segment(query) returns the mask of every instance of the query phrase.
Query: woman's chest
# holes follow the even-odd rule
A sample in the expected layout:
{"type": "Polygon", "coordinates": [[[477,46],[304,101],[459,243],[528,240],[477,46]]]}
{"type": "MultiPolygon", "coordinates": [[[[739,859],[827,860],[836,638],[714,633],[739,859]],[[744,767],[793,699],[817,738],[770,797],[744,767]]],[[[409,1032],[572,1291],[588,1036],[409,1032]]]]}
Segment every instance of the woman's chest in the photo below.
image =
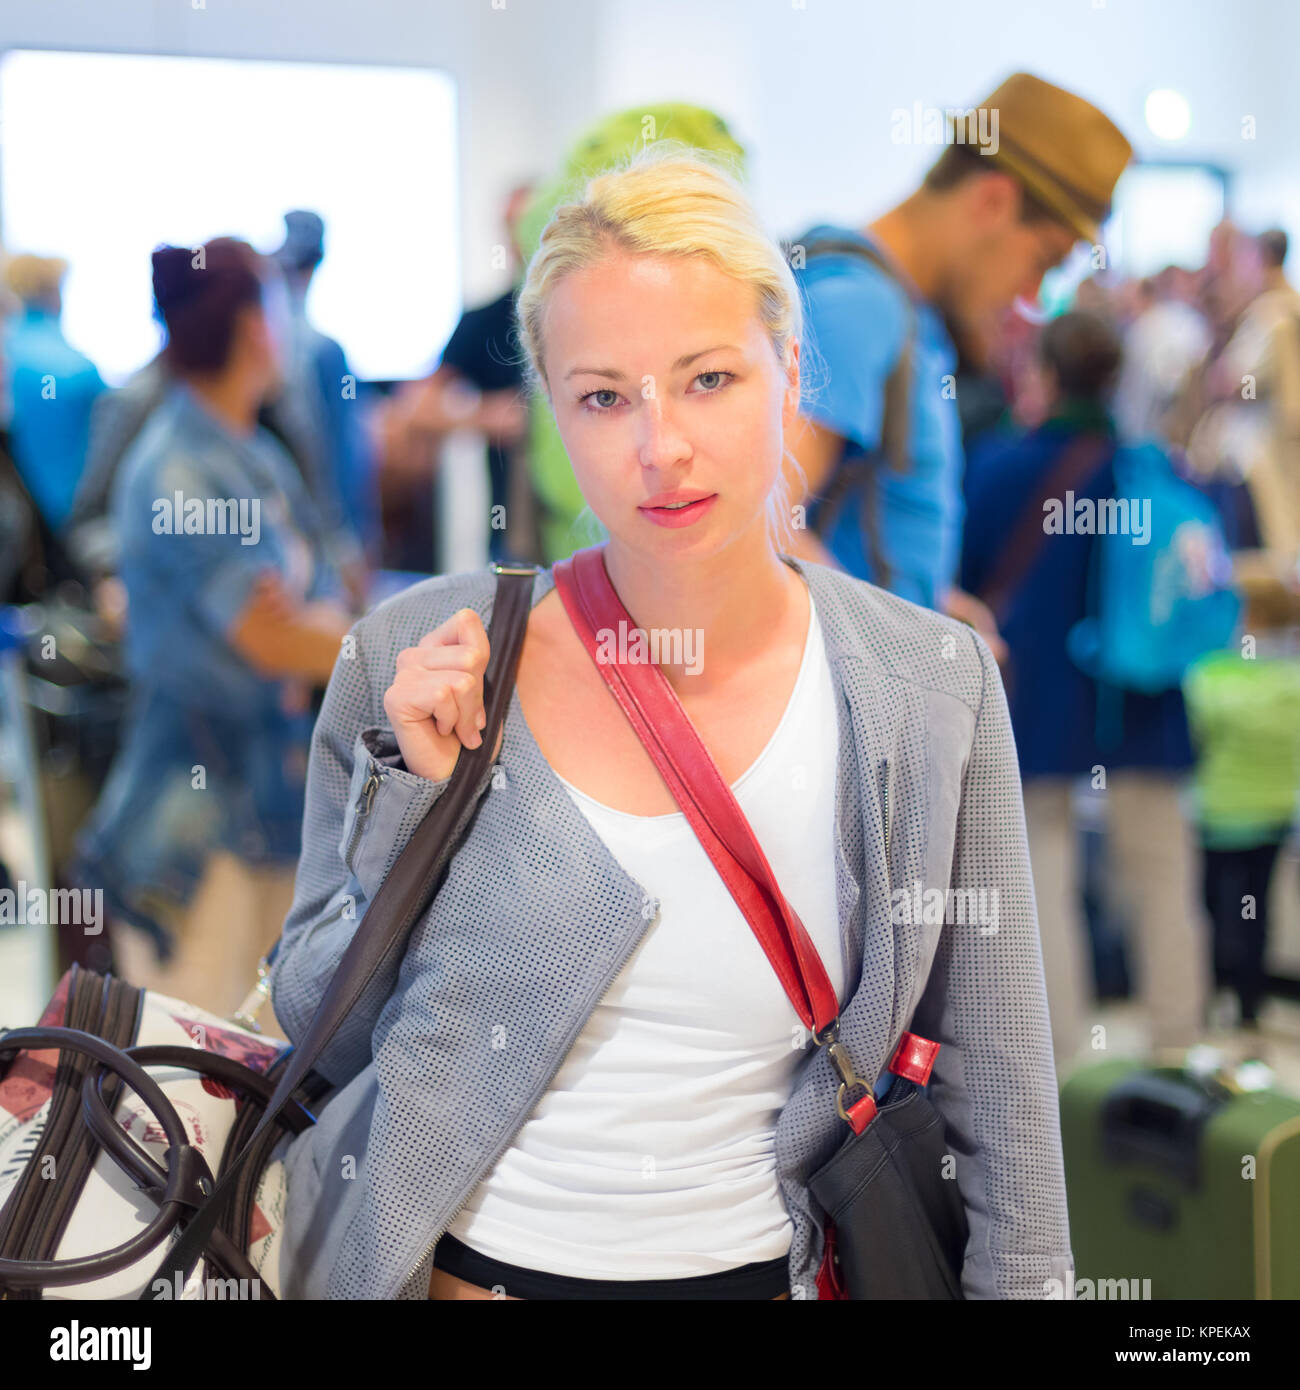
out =
{"type": "MultiPolygon", "coordinates": [[[[652,1018],[682,1010],[682,1017],[703,1019],[737,1037],[749,1038],[753,1027],[769,1040],[787,1040],[799,1021],[753,930],[685,815],[630,816],[599,804],[570,786],[569,797],[611,858],[659,905],[655,923],[638,947],[628,979],[628,1007],[639,1017],[652,1018]]],[[[842,994],[847,946],[837,893],[838,856],[837,828],[838,746],[833,736],[806,743],[779,734],[732,791],[772,870],[775,879],[806,929],[838,992],[842,994]]]]}

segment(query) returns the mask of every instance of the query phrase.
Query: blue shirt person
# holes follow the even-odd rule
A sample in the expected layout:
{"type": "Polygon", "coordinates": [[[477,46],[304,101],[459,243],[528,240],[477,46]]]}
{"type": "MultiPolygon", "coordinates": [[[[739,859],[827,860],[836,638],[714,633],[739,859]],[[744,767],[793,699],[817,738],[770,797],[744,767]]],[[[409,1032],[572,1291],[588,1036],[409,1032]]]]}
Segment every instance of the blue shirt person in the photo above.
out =
{"type": "Polygon", "coordinates": [[[956,398],[957,351],[946,326],[976,342],[982,327],[1020,298],[1034,300],[1048,269],[1059,264],[1081,238],[1096,245],[1118,178],[1132,152],[1130,143],[1102,112],[1078,95],[1024,72],[1012,74],[965,116],[947,112],[944,149],[914,192],[856,231],[821,223],[800,239],[806,245],[825,233],[851,244],[846,253],[808,258],[803,277],[807,297],[808,389],[803,429],[790,445],[795,464],[785,475],[790,491],[811,494],[809,523],[822,533],[831,529],[818,506],[847,480],[866,475],[826,543],[796,530],[795,549],[811,560],[830,560],[913,601],[936,606],[976,627],[996,651],[1001,644],[988,609],[953,585],[962,515],[960,421],[956,398]],[[905,352],[909,306],[913,325],[911,354],[905,352]],[[865,459],[879,448],[890,462],[865,459]],[[818,381],[818,357],[827,370],[818,381]],[[911,357],[910,385],[903,380],[911,357]]]}
{"type": "MultiPolygon", "coordinates": [[[[1176,688],[1154,696],[1123,691],[1119,742],[1104,745],[1098,736],[1098,688],[1070,657],[1066,644],[1069,630],[1092,609],[1090,581],[1098,538],[1088,534],[1067,534],[1048,537],[1025,562],[998,608],[999,628],[1010,652],[1004,679],[1022,778],[1088,775],[1098,766],[1183,772],[1193,761],[1182,693],[1176,688]]],[[[1059,460],[1083,435],[1095,439],[1095,466],[1071,487],[1076,501],[1112,498],[1117,490],[1113,462],[1117,445],[1114,421],[1099,402],[1068,398],[1037,428],[1021,432],[990,432],[973,445],[964,482],[969,517],[963,548],[962,585],[973,594],[985,593],[1027,507],[1032,507],[1059,460]]]]}
{"type": "Polygon", "coordinates": [[[5,326],[3,347],[10,380],[12,407],[10,434],[14,461],[33,500],[51,529],[58,531],[68,516],[86,458],[92,406],[106,387],[94,363],[65,340],[57,308],[28,302],[21,313],[5,326]]]}
{"type": "Polygon", "coordinates": [[[335,560],[347,579],[349,569],[364,564],[364,552],[376,552],[380,540],[377,488],[361,424],[356,386],[342,346],[311,324],[305,303],[315,274],[325,255],[325,225],[318,213],[297,208],[284,214],[285,240],[272,256],[284,276],[289,295],[290,316],[284,354],[285,387],[280,408],[292,417],[304,440],[309,488],[328,527],[335,535],[335,560]]]}
{"type": "MultiPolygon", "coordinates": [[[[842,505],[824,540],[841,567],[925,607],[938,608],[956,576],[963,514],[961,432],[954,391],[943,389],[955,379],[957,352],[938,311],[870,261],[847,251],[810,256],[800,275],[806,305],[806,334],[811,350],[804,373],[803,414],[846,441],[840,467],[880,451],[886,382],[910,339],[911,368],[908,401],[908,456],[903,469],[881,459],[860,484],[873,494],[866,501],[876,518],[875,530],[864,533],[857,490],[842,505]]],[[[822,237],[873,245],[857,231],[822,223],[801,239],[809,244],[822,237]]],[[[822,501],[813,499],[806,521],[813,530],[822,523],[822,501]]]]}
{"type": "Polygon", "coordinates": [[[326,529],[288,454],[266,429],[246,439],[231,432],[186,384],[176,381],[125,457],[114,488],[112,513],[121,543],[121,575],[128,597],[126,659],[133,697],[121,746],[98,804],[78,843],[81,870],[102,887],[113,911],[166,943],[152,906],[155,901],[188,904],[212,849],[221,847],[249,862],[291,862],[298,855],[311,715],[287,699],[287,682],[263,677],[233,648],[227,635],[264,571],[275,571],[291,593],[307,601],[338,596],[340,581],[329,560],[326,529]]]}
{"type": "Polygon", "coordinates": [[[333,539],[334,557],[339,566],[363,562],[364,552],[377,549],[379,524],[377,491],[359,412],[364,408],[358,398],[355,381],[341,345],[315,328],[307,318],[304,298],[297,294],[291,297],[291,316],[286,355],[286,388],[277,405],[299,430],[308,462],[312,496],[333,539]]]}

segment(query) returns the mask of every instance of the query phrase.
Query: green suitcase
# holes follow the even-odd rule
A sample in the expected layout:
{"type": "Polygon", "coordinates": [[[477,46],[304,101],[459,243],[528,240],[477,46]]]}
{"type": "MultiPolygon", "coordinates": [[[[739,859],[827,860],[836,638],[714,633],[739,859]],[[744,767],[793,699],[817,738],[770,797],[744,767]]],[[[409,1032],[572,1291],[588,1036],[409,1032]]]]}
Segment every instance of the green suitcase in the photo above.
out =
{"type": "Polygon", "coordinates": [[[1223,1072],[1203,1078],[1178,1068],[1150,1067],[1138,1059],[1109,1061],[1081,1068],[1061,1088],[1061,1125],[1072,1247],[1075,1259],[1075,1298],[1228,1299],[1300,1299],[1300,1100],[1273,1090],[1242,1090],[1223,1072]]]}

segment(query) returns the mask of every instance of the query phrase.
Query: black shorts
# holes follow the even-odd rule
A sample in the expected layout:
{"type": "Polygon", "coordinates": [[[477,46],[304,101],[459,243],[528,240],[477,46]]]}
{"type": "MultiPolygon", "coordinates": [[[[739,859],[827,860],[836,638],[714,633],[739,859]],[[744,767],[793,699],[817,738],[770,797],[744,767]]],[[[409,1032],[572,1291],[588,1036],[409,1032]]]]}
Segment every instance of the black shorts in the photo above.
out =
{"type": "Polygon", "coordinates": [[[486,1289],[501,1287],[507,1295],[523,1299],[624,1300],[662,1300],[685,1299],[724,1300],[774,1299],[789,1292],[787,1256],[707,1275],[653,1280],[605,1280],[570,1277],[519,1267],[489,1258],[445,1233],[435,1246],[433,1266],[470,1283],[486,1289]]]}

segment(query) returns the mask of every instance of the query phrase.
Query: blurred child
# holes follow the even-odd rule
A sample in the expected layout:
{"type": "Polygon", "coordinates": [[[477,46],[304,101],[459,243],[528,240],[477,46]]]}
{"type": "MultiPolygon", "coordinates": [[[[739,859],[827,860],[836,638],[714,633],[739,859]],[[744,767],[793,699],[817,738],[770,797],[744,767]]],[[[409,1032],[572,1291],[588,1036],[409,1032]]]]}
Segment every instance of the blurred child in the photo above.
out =
{"type": "Polygon", "coordinates": [[[1232,989],[1239,1002],[1241,1027],[1254,1028],[1265,991],[1269,886],[1277,854],[1294,824],[1300,781],[1300,647],[1296,629],[1284,626],[1288,597],[1278,585],[1271,598],[1262,589],[1253,596],[1242,650],[1213,653],[1191,667],[1184,680],[1186,707],[1198,754],[1194,782],[1195,812],[1204,853],[1203,887],[1206,906],[1212,920],[1215,985],[1232,989]]]}

